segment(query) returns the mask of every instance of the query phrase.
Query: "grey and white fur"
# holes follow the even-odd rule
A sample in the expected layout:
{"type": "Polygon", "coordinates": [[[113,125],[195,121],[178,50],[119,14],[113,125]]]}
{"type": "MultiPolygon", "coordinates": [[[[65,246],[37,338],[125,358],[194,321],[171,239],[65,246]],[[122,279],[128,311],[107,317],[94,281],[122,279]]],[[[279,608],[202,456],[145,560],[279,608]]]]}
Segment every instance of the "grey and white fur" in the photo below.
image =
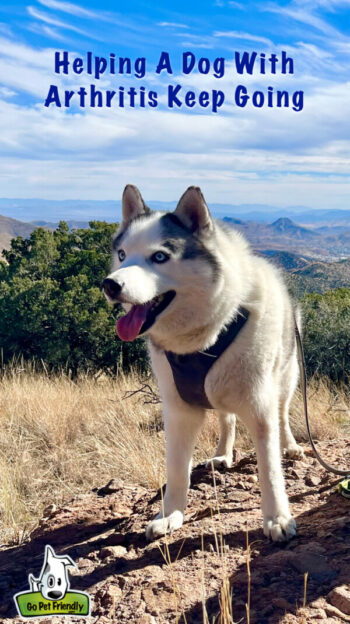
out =
{"type": "Polygon", "coordinates": [[[148,337],[152,365],[162,399],[166,441],[167,485],[161,512],[146,526],[147,539],[153,539],[179,528],[183,523],[194,445],[205,418],[205,409],[189,404],[182,400],[175,386],[172,372],[164,351],[182,354],[203,351],[215,343],[219,334],[235,317],[241,306],[249,311],[249,318],[240,333],[211,367],[205,379],[205,393],[219,417],[221,433],[217,449],[209,464],[231,466],[235,436],[236,414],[249,430],[256,450],[262,498],[263,532],[275,541],[286,541],[296,535],[296,523],[290,512],[281,465],[281,450],[291,457],[300,457],[303,451],[296,443],[289,425],[289,406],[299,378],[294,331],[294,309],[280,272],[266,260],[256,255],[242,235],[230,227],[213,219],[199,187],[191,187],[184,193],[173,213],[152,212],[147,208],[136,186],[128,185],[124,190],[122,206],[122,222],[113,243],[113,264],[111,272],[105,282],[105,293],[110,303],[121,302],[126,311],[146,309],[154,302],[155,310],[151,311],[151,325],[142,333],[148,337]],[[157,306],[163,294],[170,291],[176,295],[157,316],[157,306]]]}

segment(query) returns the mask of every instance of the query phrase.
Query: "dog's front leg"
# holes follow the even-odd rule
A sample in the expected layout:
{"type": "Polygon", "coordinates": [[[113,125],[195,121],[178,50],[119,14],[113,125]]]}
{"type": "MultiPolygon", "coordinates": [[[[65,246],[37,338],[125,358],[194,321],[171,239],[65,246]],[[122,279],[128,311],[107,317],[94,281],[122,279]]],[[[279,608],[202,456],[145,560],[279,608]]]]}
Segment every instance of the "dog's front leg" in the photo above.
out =
{"type": "Polygon", "coordinates": [[[183,523],[184,512],[186,505],[190,476],[192,456],[197,436],[204,421],[205,413],[203,409],[191,407],[181,401],[177,401],[172,404],[166,405],[164,411],[164,419],[166,443],[167,484],[161,510],[154,520],[149,523],[146,529],[146,538],[152,540],[171,532],[181,527],[183,523]]]}

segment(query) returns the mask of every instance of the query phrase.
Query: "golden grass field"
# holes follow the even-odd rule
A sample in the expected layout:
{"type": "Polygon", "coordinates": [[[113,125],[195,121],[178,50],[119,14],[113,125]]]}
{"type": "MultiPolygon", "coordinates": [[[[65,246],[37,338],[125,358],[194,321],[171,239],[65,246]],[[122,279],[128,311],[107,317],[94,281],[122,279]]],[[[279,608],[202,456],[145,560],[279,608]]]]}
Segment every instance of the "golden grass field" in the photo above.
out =
{"type": "MultiPolygon", "coordinates": [[[[44,507],[52,503],[58,505],[70,500],[73,496],[104,484],[111,478],[120,478],[127,482],[155,488],[165,481],[165,447],[161,419],[161,404],[144,403],[149,399],[148,388],[127,398],[127,393],[140,388],[147,382],[156,394],[156,386],[152,380],[140,378],[136,373],[114,379],[101,376],[98,380],[85,376],[74,382],[63,374],[52,377],[44,373],[14,365],[4,373],[0,382],[0,494],[1,544],[18,543],[37,523],[44,507]]],[[[308,390],[312,429],[316,439],[330,439],[349,434],[347,427],[350,397],[345,390],[336,389],[322,380],[311,380],[308,390]]],[[[209,413],[198,443],[194,460],[198,462],[210,457],[215,449],[218,431],[215,413],[209,413]]],[[[307,441],[300,394],[296,393],[291,413],[292,428],[298,441],[307,441]]],[[[237,447],[246,449],[252,446],[244,426],[238,425],[237,447]]]]}

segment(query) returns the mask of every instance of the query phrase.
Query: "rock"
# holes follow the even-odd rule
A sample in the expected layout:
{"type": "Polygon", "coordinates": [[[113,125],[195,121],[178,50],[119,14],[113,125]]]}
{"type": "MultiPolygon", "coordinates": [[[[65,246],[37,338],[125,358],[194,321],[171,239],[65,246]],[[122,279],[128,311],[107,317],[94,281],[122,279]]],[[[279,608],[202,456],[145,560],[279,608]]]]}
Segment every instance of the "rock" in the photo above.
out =
{"type": "Polygon", "coordinates": [[[146,604],[147,605],[147,609],[152,615],[156,615],[156,617],[159,613],[159,607],[157,604],[157,600],[151,588],[146,588],[142,590],[142,598],[146,604]]]}
{"type": "Polygon", "coordinates": [[[298,620],[296,621],[300,622],[299,621],[303,623],[309,622],[311,619],[315,619],[320,620],[325,623],[328,622],[327,617],[325,610],[321,609],[311,609],[307,607],[305,608],[299,608],[297,612],[298,616],[298,620]]]}
{"type": "Polygon", "coordinates": [[[110,534],[106,540],[107,541],[109,546],[122,545],[126,540],[126,536],[120,533],[115,532],[115,533],[110,534]]]}
{"type": "Polygon", "coordinates": [[[326,604],[325,608],[326,614],[332,616],[336,616],[342,620],[348,622],[350,622],[350,616],[347,615],[341,611],[336,607],[332,605],[326,604]]]}
{"type": "Polygon", "coordinates": [[[81,558],[76,561],[79,571],[80,569],[89,568],[93,566],[91,559],[85,558],[81,558]]]}
{"type": "Polygon", "coordinates": [[[292,607],[292,606],[287,600],[282,597],[279,597],[272,599],[272,604],[273,606],[286,611],[290,610],[292,607]]]}
{"type": "Polygon", "coordinates": [[[103,615],[112,615],[115,611],[115,606],[117,602],[121,597],[122,591],[118,585],[108,583],[98,589],[95,595],[96,613],[103,615]]]}
{"type": "Polygon", "coordinates": [[[124,556],[127,552],[127,549],[122,546],[119,545],[115,546],[107,546],[103,547],[100,553],[101,560],[110,557],[115,557],[115,558],[124,556]]]}
{"type": "Polygon", "coordinates": [[[246,484],[242,481],[238,481],[236,484],[236,488],[242,490],[246,490],[247,488],[246,489],[246,484]]]}
{"type": "Polygon", "coordinates": [[[299,546],[295,547],[295,552],[304,553],[307,551],[315,553],[320,554],[326,553],[326,548],[316,541],[311,541],[299,546]]]}
{"type": "Polygon", "coordinates": [[[312,618],[321,620],[325,622],[327,617],[326,611],[324,609],[320,608],[316,609],[309,610],[309,618],[312,618]]]}
{"type": "Polygon", "coordinates": [[[324,608],[326,604],[326,600],[323,598],[318,598],[318,599],[311,602],[309,606],[313,608],[324,608]]]}
{"type": "Polygon", "coordinates": [[[58,507],[54,504],[51,504],[44,508],[43,513],[43,517],[45,517],[47,518],[51,516],[56,512],[57,508],[58,507]]]}
{"type": "Polygon", "coordinates": [[[311,486],[317,486],[320,484],[321,480],[321,479],[319,476],[311,474],[310,474],[306,476],[305,481],[306,485],[311,486]]]}
{"type": "Polygon", "coordinates": [[[237,502],[241,502],[249,499],[251,495],[249,492],[247,492],[236,490],[232,490],[234,491],[230,492],[229,500],[237,502]]]}
{"type": "Polygon", "coordinates": [[[350,524],[350,517],[348,516],[342,516],[338,518],[336,518],[334,519],[333,524],[336,528],[340,528],[340,529],[344,528],[347,524],[350,524]]]}
{"type": "Polygon", "coordinates": [[[247,479],[249,483],[250,482],[252,483],[256,483],[258,482],[258,478],[257,475],[253,474],[251,475],[249,475],[247,479]]]}
{"type": "Polygon", "coordinates": [[[158,566],[154,565],[150,565],[145,567],[144,566],[143,572],[145,577],[148,581],[151,580],[154,582],[160,582],[164,580],[165,576],[163,569],[158,566]]]}
{"type": "Polygon", "coordinates": [[[308,572],[311,577],[321,583],[328,581],[336,577],[337,573],[329,566],[326,558],[318,553],[311,552],[307,550],[303,551],[294,552],[291,561],[291,565],[298,571],[302,573],[308,572]]]}
{"type": "Polygon", "coordinates": [[[350,590],[349,586],[344,585],[334,588],[328,595],[328,599],[330,600],[331,604],[337,608],[345,614],[350,615],[350,590]]]}
{"type": "Polygon", "coordinates": [[[300,471],[301,470],[297,470],[294,468],[290,468],[287,473],[287,478],[293,478],[299,480],[303,479],[302,478],[302,475],[300,471]]]}
{"type": "Polygon", "coordinates": [[[157,624],[155,619],[152,615],[148,614],[144,614],[144,615],[136,620],[135,619],[135,624],[157,624]]]}

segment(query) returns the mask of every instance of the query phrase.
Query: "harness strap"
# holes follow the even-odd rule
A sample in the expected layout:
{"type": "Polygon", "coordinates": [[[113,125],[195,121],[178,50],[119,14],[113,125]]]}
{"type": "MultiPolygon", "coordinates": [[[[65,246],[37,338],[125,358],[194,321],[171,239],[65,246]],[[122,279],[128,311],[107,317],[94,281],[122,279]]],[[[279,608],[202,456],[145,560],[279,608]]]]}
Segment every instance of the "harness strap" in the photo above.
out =
{"type": "Polygon", "coordinates": [[[295,326],[295,332],[299,365],[300,373],[300,382],[303,400],[307,431],[311,446],[316,457],[320,464],[327,470],[337,475],[345,476],[349,475],[350,470],[344,470],[338,469],[327,463],[319,454],[312,437],[308,415],[307,396],[306,387],[307,389],[307,382],[305,362],[303,348],[300,333],[295,319],[294,318],[295,326]]]}
{"type": "Polygon", "coordinates": [[[171,367],[175,384],[181,398],[189,404],[203,407],[207,409],[214,409],[205,392],[204,386],[206,376],[210,368],[220,356],[233,341],[242,329],[249,317],[249,311],[241,307],[233,320],[228,327],[223,329],[214,345],[205,350],[183,355],[174,353],[170,351],[165,351],[165,354],[171,367]]]}

